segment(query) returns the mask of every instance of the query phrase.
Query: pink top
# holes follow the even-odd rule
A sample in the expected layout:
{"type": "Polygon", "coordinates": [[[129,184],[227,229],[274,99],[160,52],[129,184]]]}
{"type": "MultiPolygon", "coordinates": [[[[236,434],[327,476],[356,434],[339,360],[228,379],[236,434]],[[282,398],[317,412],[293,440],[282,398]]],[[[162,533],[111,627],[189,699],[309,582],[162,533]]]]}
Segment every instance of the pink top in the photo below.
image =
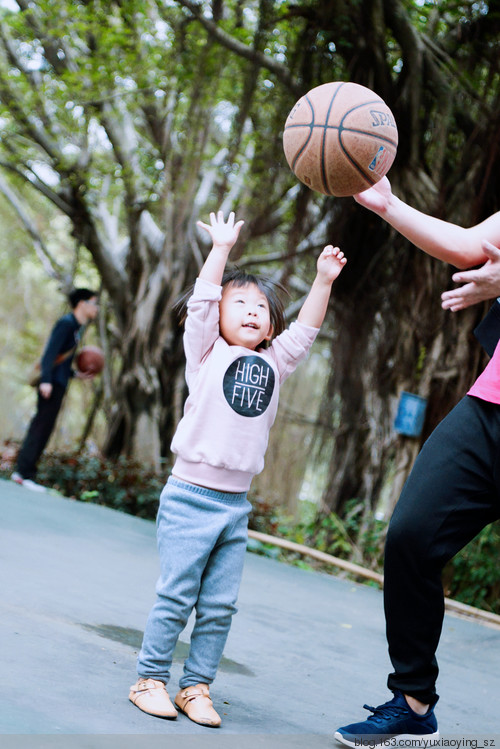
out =
{"type": "Polygon", "coordinates": [[[185,325],[184,346],[186,357],[186,379],[189,391],[182,418],[174,435],[171,448],[177,457],[171,473],[182,480],[217,490],[231,492],[244,492],[248,490],[253,476],[262,471],[269,433],[277,412],[280,385],[306,356],[318,333],[318,329],[295,322],[272,342],[269,348],[255,351],[244,347],[229,345],[219,334],[219,301],[223,292],[220,286],[198,279],[188,305],[188,314],[185,325]]]}
{"type": "Polygon", "coordinates": [[[479,376],[467,394],[495,404],[500,404],[500,340],[491,358],[483,372],[479,376]]]}

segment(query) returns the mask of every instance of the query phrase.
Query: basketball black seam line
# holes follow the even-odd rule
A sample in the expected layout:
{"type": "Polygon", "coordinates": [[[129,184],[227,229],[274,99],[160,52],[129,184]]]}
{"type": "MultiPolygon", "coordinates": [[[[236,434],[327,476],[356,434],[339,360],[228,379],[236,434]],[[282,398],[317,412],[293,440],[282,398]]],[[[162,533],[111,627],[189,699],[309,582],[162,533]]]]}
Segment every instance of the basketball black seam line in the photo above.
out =
{"type": "MultiPolygon", "coordinates": [[[[381,103],[380,99],[364,102],[353,107],[345,112],[337,128],[339,131],[339,141],[341,144],[341,133],[345,130],[346,132],[363,134],[369,137],[375,137],[381,140],[397,147],[398,143],[387,136],[385,136],[375,133],[370,133],[365,130],[360,130],[350,127],[344,127],[343,123],[347,116],[361,107],[370,106],[381,103]]],[[[382,101],[382,103],[386,103],[382,101]]]]}
{"type": "MultiPolygon", "coordinates": [[[[301,148],[297,153],[292,163],[291,167],[293,172],[295,173],[295,166],[300,156],[301,155],[311,139],[314,128],[317,127],[314,120],[315,115],[314,108],[312,105],[310,100],[306,94],[304,98],[310,108],[312,116],[312,120],[311,123],[305,125],[305,126],[309,128],[309,133],[307,138],[305,142],[301,148]]],[[[334,99],[337,93],[345,84],[345,82],[341,82],[334,93],[330,105],[328,112],[329,113],[334,99]]],[[[290,126],[285,128],[285,130],[295,126],[293,125],[290,126]]],[[[304,125],[300,125],[302,128],[304,125]]]]}
{"type": "MultiPolygon", "coordinates": [[[[310,132],[314,128],[320,128],[326,130],[340,130],[343,132],[354,134],[359,134],[378,139],[396,147],[398,146],[398,142],[386,136],[381,135],[377,133],[370,133],[365,130],[362,130],[350,127],[344,127],[337,125],[327,125],[315,124],[311,128],[311,125],[307,123],[292,125],[286,128],[288,130],[292,128],[309,128],[310,132]]],[[[304,146],[301,149],[302,152],[304,146]]]]}
{"type": "Polygon", "coordinates": [[[306,127],[309,127],[309,133],[307,138],[305,142],[300,150],[296,155],[293,161],[292,166],[292,170],[295,174],[295,166],[300,156],[308,144],[312,136],[313,128],[315,127],[314,120],[315,113],[310,101],[305,94],[305,99],[307,103],[310,107],[312,116],[312,122],[306,127]]]}
{"type": "MultiPolygon", "coordinates": [[[[353,107],[346,112],[344,114],[339,125],[330,125],[327,121],[334,99],[340,88],[340,86],[334,93],[333,97],[328,109],[326,120],[324,124],[315,123],[314,120],[310,123],[291,123],[283,129],[287,130],[302,127],[306,127],[310,129],[315,127],[325,129],[341,129],[356,133],[362,133],[368,135],[372,135],[364,130],[360,130],[350,127],[344,127],[342,124],[346,117],[354,111],[362,107],[384,102],[380,99],[364,102],[353,107]]],[[[398,143],[384,136],[376,136],[396,145],[398,143]]],[[[314,110],[306,94],[304,97],[308,103],[314,116],[314,110]]]]}
{"type": "Polygon", "coordinates": [[[357,130],[350,128],[344,128],[342,124],[346,117],[354,111],[363,107],[379,103],[380,100],[376,100],[372,102],[364,102],[353,107],[344,114],[341,119],[338,128],[338,138],[340,147],[345,156],[358,172],[365,179],[373,186],[378,181],[373,179],[370,175],[365,172],[346,149],[342,140],[342,134],[344,131],[352,133],[361,133],[370,137],[375,137],[378,139],[397,147],[397,144],[388,138],[375,133],[372,134],[365,131],[357,130]]]}
{"type": "MultiPolygon", "coordinates": [[[[324,154],[327,129],[327,125],[330,113],[335,99],[338,93],[344,84],[342,82],[336,89],[331,98],[326,115],[325,121],[325,125],[323,127],[323,133],[321,145],[321,157],[320,161],[321,169],[321,175],[322,179],[323,187],[326,191],[326,194],[331,195],[333,194],[328,184],[326,176],[325,161],[324,154]]],[[[340,137],[339,140],[340,143],[340,137]]]]}

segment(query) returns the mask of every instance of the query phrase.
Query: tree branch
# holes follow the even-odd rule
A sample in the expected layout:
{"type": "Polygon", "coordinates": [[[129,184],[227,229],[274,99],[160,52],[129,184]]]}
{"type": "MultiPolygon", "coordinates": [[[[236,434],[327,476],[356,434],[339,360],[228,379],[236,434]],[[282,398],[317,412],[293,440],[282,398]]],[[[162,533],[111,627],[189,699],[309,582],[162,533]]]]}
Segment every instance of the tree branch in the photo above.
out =
{"type": "MultiPolygon", "coordinates": [[[[77,68],[72,61],[70,51],[63,39],[59,38],[55,44],[54,38],[50,38],[45,32],[43,26],[40,22],[39,14],[39,10],[31,0],[16,0],[19,7],[23,12],[26,21],[42,44],[46,58],[57,74],[66,69],[76,73],[77,68]],[[58,53],[60,51],[64,52],[62,60],[58,53]]],[[[58,10],[58,15],[63,10],[62,5],[58,10]]]]}
{"type": "Polygon", "coordinates": [[[54,143],[39,126],[34,118],[31,114],[27,114],[21,100],[13,90],[9,84],[3,70],[0,69],[0,99],[10,111],[16,120],[23,125],[24,129],[36,144],[55,161],[59,160],[60,155],[54,143]]]}
{"type": "Polygon", "coordinates": [[[222,29],[212,20],[204,16],[201,6],[191,0],[178,0],[178,3],[190,11],[194,17],[209,33],[214,38],[222,45],[236,54],[269,71],[288,89],[294,93],[297,97],[301,96],[304,92],[302,84],[291,76],[287,67],[271,57],[255,49],[250,47],[236,39],[222,29]]]}
{"type": "Polygon", "coordinates": [[[318,245],[302,244],[295,252],[291,253],[285,250],[264,255],[252,255],[241,258],[238,262],[238,267],[243,268],[253,265],[264,265],[276,262],[283,262],[292,258],[304,256],[323,248],[324,244],[322,243],[318,245]]]}
{"type": "Polygon", "coordinates": [[[20,219],[25,229],[32,239],[34,250],[42,265],[49,276],[67,285],[68,281],[70,277],[53,257],[45,245],[37,230],[35,225],[23,207],[22,203],[0,174],[0,191],[12,206],[20,219]]]}
{"type": "Polygon", "coordinates": [[[4,147],[6,147],[14,157],[17,164],[21,165],[27,171],[23,171],[13,164],[5,161],[0,161],[0,166],[16,175],[47,198],[58,208],[69,217],[71,216],[71,205],[63,199],[60,195],[49,187],[46,183],[42,181],[29,165],[23,162],[14,150],[8,144],[4,143],[4,147]]]}
{"type": "Polygon", "coordinates": [[[122,177],[126,190],[128,207],[134,209],[139,201],[136,184],[138,175],[143,174],[138,157],[137,134],[128,112],[118,105],[120,110],[119,117],[105,101],[99,108],[101,112],[101,120],[113,149],[116,160],[122,168],[122,177]]]}

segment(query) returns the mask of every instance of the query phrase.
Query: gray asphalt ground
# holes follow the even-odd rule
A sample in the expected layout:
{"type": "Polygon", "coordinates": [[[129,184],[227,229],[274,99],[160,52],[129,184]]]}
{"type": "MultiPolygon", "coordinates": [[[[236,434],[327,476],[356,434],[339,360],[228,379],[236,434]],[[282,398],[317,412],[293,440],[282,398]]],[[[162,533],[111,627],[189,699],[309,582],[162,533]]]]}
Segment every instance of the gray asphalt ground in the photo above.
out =
{"type": "MultiPolygon", "coordinates": [[[[226,749],[322,749],[339,747],[332,735],[338,726],[364,718],[363,703],[377,705],[391,698],[385,684],[390,665],[386,651],[381,593],[376,589],[248,553],[239,603],[218,676],[211,690],[216,709],[223,715],[223,726],[218,729],[202,728],[181,714],[176,721],[161,720],[142,713],[128,701],[128,688],[135,680],[135,659],[154,594],[158,568],[154,523],[101,507],[50,495],[38,494],[0,479],[0,646],[0,748],[5,749],[133,749],[226,749]]],[[[436,711],[442,736],[454,737],[447,746],[500,747],[500,630],[447,614],[439,654],[441,699],[436,711]]],[[[189,636],[190,623],[177,648],[170,691],[175,695],[189,636]]]]}

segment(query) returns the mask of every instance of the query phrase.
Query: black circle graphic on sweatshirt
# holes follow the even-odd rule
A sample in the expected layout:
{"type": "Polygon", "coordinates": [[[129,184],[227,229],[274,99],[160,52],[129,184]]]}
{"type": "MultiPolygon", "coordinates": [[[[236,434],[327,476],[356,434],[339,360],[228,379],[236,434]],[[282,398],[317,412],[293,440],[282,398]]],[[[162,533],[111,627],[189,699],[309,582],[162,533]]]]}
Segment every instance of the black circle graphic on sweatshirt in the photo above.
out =
{"type": "Polygon", "coordinates": [[[224,395],[229,406],[238,414],[248,417],[255,417],[263,414],[268,407],[274,391],[275,377],[272,367],[261,357],[254,355],[240,357],[230,364],[224,376],[223,387],[224,395]]]}

